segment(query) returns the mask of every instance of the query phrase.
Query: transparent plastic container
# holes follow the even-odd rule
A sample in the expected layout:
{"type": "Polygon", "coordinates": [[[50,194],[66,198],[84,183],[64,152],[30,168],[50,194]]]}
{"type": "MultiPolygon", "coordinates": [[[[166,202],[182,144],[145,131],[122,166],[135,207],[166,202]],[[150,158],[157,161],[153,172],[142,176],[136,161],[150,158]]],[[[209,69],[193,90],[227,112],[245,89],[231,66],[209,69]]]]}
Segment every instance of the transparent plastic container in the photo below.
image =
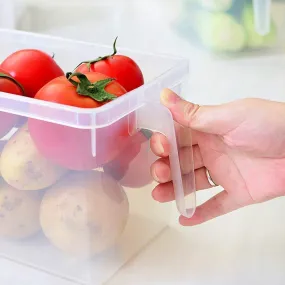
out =
{"type": "MultiPolygon", "coordinates": [[[[0,186],[0,259],[15,265],[15,270],[21,265],[25,273],[12,274],[5,284],[19,284],[19,275],[24,285],[29,283],[27,278],[37,284],[46,284],[51,276],[57,279],[47,284],[65,285],[67,281],[73,284],[103,284],[156,237],[167,227],[172,207],[172,203],[160,204],[151,197],[152,190],[157,186],[150,174],[150,166],[157,158],[150,150],[149,140],[153,132],[163,133],[168,139],[171,146],[170,163],[177,208],[182,215],[191,217],[195,210],[195,185],[192,156],[191,141],[185,142],[189,146],[187,171],[181,171],[179,156],[180,128],[174,125],[171,114],[160,102],[160,93],[163,88],[170,88],[182,95],[183,85],[188,79],[188,62],[183,59],[161,55],[147,54],[118,48],[119,53],[131,56],[142,69],[145,79],[144,85],[99,108],[93,109],[85,109],[72,107],[0,92],[0,114],[18,116],[16,126],[1,141],[1,168],[2,180],[0,186]],[[80,170],[69,168],[69,162],[78,163],[80,170]],[[86,159],[91,163],[86,165],[86,159]]],[[[23,32],[0,30],[1,46],[0,51],[1,61],[14,51],[25,48],[36,48],[55,55],[56,62],[67,72],[72,71],[77,64],[87,59],[111,53],[112,47],[104,46],[23,32]]],[[[7,274],[7,270],[1,267],[0,274],[1,281],[7,274]]]]}
{"type": "MultiPolygon", "coordinates": [[[[98,0],[94,1],[86,0],[78,1],[74,0],[68,1],[64,0],[58,1],[54,0],[48,1],[42,0],[38,1],[30,0],[26,0],[22,2],[23,10],[22,14],[18,19],[17,29],[31,32],[53,34],[53,31],[58,36],[62,36],[66,37],[66,34],[71,34],[72,29],[79,36],[75,39],[82,40],[86,40],[94,42],[106,43],[110,43],[110,38],[114,38],[121,34],[122,23],[125,16],[124,11],[127,7],[126,0],[115,1],[113,0],[98,0]],[[90,27],[92,27],[92,32],[90,36],[90,27]],[[70,29],[70,33],[66,31],[70,29]],[[76,14],[76,17],[72,16],[76,14]]],[[[17,9],[20,4],[17,2],[17,9]]]]}
{"type": "Polygon", "coordinates": [[[174,22],[173,26],[178,33],[199,48],[220,56],[230,56],[234,57],[247,54],[276,53],[283,53],[285,45],[284,30],[285,26],[284,21],[285,5],[283,1],[259,0],[217,0],[213,1],[201,0],[184,0],[181,6],[180,13],[174,22]]]}

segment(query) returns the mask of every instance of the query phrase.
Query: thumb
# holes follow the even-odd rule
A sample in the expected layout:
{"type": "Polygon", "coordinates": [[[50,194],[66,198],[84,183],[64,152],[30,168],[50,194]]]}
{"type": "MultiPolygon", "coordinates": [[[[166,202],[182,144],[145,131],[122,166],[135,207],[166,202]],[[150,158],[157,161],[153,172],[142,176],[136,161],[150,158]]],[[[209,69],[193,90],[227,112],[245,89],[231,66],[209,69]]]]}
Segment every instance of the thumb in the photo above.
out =
{"type": "Polygon", "coordinates": [[[214,134],[223,135],[230,131],[236,127],[242,122],[243,116],[243,110],[233,112],[234,107],[234,103],[230,103],[216,106],[201,106],[187,101],[181,98],[171,90],[165,88],[161,95],[161,100],[162,104],[166,106],[170,110],[175,121],[183,126],[191,128],[198,131],[214,134]]]}

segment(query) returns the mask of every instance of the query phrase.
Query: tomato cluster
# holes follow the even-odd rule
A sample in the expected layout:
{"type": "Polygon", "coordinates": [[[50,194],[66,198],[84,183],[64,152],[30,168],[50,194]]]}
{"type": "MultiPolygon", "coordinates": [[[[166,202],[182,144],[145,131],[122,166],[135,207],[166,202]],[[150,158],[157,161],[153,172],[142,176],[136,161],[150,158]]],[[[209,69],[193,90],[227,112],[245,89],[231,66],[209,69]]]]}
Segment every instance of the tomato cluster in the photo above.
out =
{"type": "MultiPolygon", "coordinates": [[[[73,71],[65,73],[52,56],[40,50],[32,49],[18,50],[7,57],[0,65],[0,91],[64,105],[87,109],[98,108],[143,85],[144,81],[143,73],[136,62],[128,56],[117,54],[116,39],[113,46],[114,50],[113,54],[82,62],[77,65],[73,71]]],[[[142,145],[148,141],[149,137],[140,132],[135,135],[130,135],[130,130],[134,127],[135,115],[131,114],[107,127],[95,130],[75,128],[49,122],[28,118],[28,126],[30,134],[36,146],[42,155],[57,164],[70,170],[83,171],[103,167],[104,171],[108,172],[127,186],[136,187],[149,182],[149,176],[143,181],[138,179],[138,184],[128,181],[124,177],[132,162],[142,150],[142,145]],[[96,145],[96,155],[92,151],[92,145],[96,145]]],[[[20,121],[16,115],[2,112],[0,116],[0,138],[4,137],[11,129],[24,123],[26,119],[20,121]]],[[[46,108],[44,112],[50,112],[44,115],[52,116],[55,110],[46,108]]],[[[137,165],[142,165],[143,161],[137,159],[137,165]]]]}

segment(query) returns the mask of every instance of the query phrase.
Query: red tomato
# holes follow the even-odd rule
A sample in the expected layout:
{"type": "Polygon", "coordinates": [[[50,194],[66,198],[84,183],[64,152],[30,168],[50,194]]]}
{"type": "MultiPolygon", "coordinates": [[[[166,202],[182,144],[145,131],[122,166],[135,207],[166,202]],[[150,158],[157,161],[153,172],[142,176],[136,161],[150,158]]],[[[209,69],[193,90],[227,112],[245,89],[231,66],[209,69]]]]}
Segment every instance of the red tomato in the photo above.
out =
{"type": "Polygon", "coordinates": [[[130,58],[126,56],[122,55],[117,55],[116,44],[116,39],[114,43],[114,50],[113,54],[108,56],[100,57],[94,60],[86,61],[79,65],[76,69],[77,72],[85,73],[90,71],[93,72],[98,72],[104,74],[108,76],[116,79],[128,92],[133,90],[143,85],[144,84],[144,80],[142,72],[136,62],[130,58]]]}
{"type": "Polygon", "coordinates": [[[64,75],[63,71],[57,64],[53,58],[49,55],[39,50],[31,49],[26,49],[17,51],[9,56],[2,62],[1,67],[12,75],[17,81],[21,83],[28,97],[34,97],[40,88],[53,79],[60,76],[64,75]]]}
{"type": "MultiPolygon", "coordinates": [[[[89,129],[79,129],[57,124],[33,119],[29,119],[29,127],[30,133],[36,145],[41,153],[49,159],[62,166],[74,170],[87,170],[94,169],[113,159],[120,151],[126,142],[129,136],[130,120],[130,116],[121,119],[112,125],[94,130],[93,132],[89,129]],[[95,158],[92,154],[92,146],[95,147],[96,153],[95,158]],[[92,135],[95,141],[92,140],[92,135]]],[[[86,75],[78,74],[75,82],[70,76],[70,80],[62,76],[51,81],[40,90],[35,97],[37,99],[83,108],[97,108],[126,93],[126,91],[119,83],[100,73],[87,73],[86,75]],[[95,92],[88,93],[92,86],[97,88],[95,92]],[[100,98],[101,95],[108,96],[104,99],[100,98]],[[78,94],[82,91],[86,96],[78,94]]],[[[55,116],[57,111],[55,109],[45,108],[40,112],[50,116],[55,116]]],[[[62,118],[62,110],[60,115],[62,118]]]]}
{"type": "Polygon", "coordinates": [[[110,175],[115,179],[120,182],[122,186],[133,188],[139,188],[147,185],[153,180],[150,171],[150,166],[157,158],[150,159],[150,155],[151,153],[149,145],[149,140],[152,133],[146,130],[142,130],[144,131],[139,132],[129,139],[129,141],[124,150],[113,160],[104,166],[104,171],[110,175]]]}
{"type": "MultiPolygon", "coordinates": [[[[2,92],[19,95],[24,95],[24,91],[21,85],[7,72],[2,69],[0,69],[0,92],[2,92]]],[[[7,134],[8,134],[13,127],[14,127],[17,122],[18,118],[19,117],[13,114],[4,112],[0,112],[0,138],[2,138],[7,134]]]]}

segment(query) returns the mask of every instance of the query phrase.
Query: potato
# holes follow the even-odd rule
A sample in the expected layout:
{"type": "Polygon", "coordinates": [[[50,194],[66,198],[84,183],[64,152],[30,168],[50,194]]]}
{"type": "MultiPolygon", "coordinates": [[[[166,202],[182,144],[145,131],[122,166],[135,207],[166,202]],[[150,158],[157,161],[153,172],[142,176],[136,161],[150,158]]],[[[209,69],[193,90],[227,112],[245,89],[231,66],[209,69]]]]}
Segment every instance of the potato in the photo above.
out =
{"type": "MultiPolygon", "coordinates": [[[[4,147],[7,142],[6,140],[0,140],[0,161],[1,159],[1,155],[4,147]]],[[[1,166],[0,169],[0,178],[2,176],[1,171],[1,166]]]]}
{"type": "Polygon", "coordinates": [[[3,179],[10,185],[19,190],[40,190],[49,187],[60,179],[67,171],[59,166],[56,165],[48,160],[39,153],[32,140],[28,130],[27,123],[13,135],[4,147],[1,155],[0,168],[3,179]]]}
{"type": "Polygon", "coordinates": [[[122,187],[110,176],[102,172],[96,171],[78,172],[69,174],[46,192],[42,201],[40,212],[40,222],[44,233],[52,244],[64,252],[79,257],[88,258],[104,251],[113,246],[125,228],[128,219],[129,211],[129,205],[127,197],[122,187]]]}
{"type": "Polygon", "coordinates": [[[17,190],[13,188],[7,184],[1,179],[0,186],[0,237],[5,238],[18,239],[22,239],[27,238],[36,234],[41,230],[39,219],[39,213],[41,201],[42,196],[40,192],[30,192],[17,190]]]}

